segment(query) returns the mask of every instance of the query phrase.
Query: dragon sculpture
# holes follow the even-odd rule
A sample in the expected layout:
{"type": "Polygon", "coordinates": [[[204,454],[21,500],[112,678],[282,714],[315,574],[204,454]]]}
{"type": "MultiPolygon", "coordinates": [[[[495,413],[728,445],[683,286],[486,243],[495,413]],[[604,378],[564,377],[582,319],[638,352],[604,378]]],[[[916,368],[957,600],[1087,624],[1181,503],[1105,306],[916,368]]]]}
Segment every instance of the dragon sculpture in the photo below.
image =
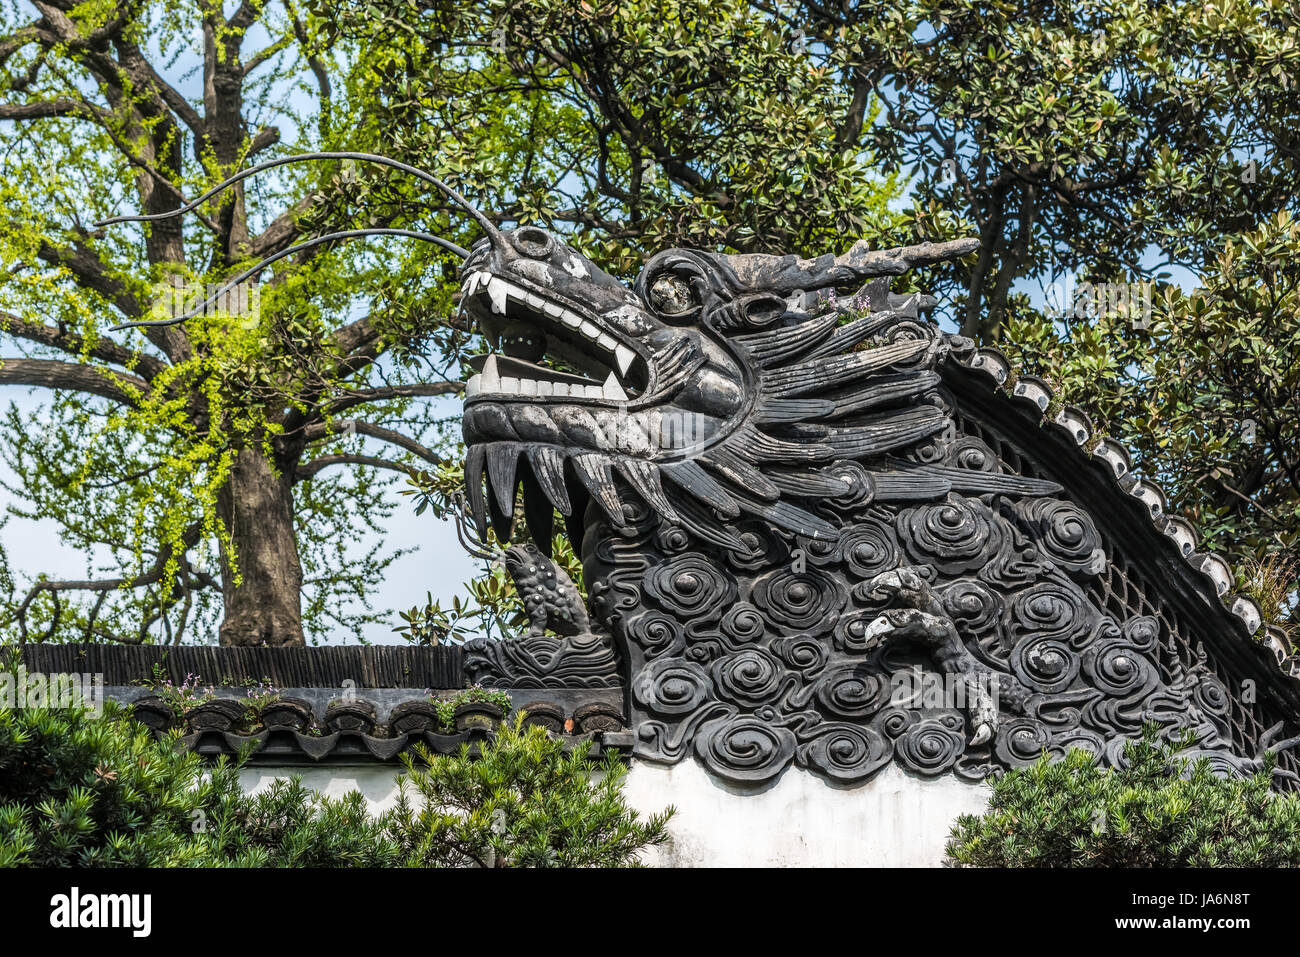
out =
{"type": "Polygon", "coordinates": [[[734,782],[770,782],[793,762],[839,783],[864,781],[894,759],[914,773],[979,778],[1081,745],[1113,765],[1147,721],[1199,735],[1195,750],[1225,773],[1248,773],[1262,761],[1234,746],[1227,721],[1228,691],[1202,661],[1186,669],[1152,617],[1113,618],[1083,588],[1108,561],[1093,522],[1051,482],[1011,473],[984,441],[960,431],[937,369],[974,348],[920,318],[924,297],[891,294],[890,277],[974,250],[972,240],[875,251],[860,242],[840,257],[727,255],[675,248],[652,257],[630,289],[541,228],[497,232],[473,247],[462,268],[462,308],[500,352],[478,358],[463,410],[469,507],[479,532],[510,540],[518,499],[535,548],[532,575],[547,562],[557,510],[582,558],[595,628],[535,637],[468,645],[467,668],[474,679],[503,686],[629,686],[637,755],[669,764],[694,753],[716,775],[734,782]]]}
{"type": "Polygon", "coordinates": [[[105,221],[153,221],[183,215],[244,178],[289,163],[345,160],[414,175],[470,215],[486,235],[470,250],[422,231],[377,227],[328,233],[278,251],[232,278],[206,302],[176,318],[122,324],[142,328],[186,322],[240,281],[299,251],[364,235],[400,236],[433,244],[462,259],[461,305],[499,352],[481,358],[467,386],[463,421],[469,510],[482,542],[490,525],[511,542],[520,484],[524,519],[534,544],[514,543],[499,556],[517,584],[532,626],[518,641],[470,641],[463,657],[468,677],[500,687],[628,687],[636,755],[669,764],[693,754],[717,775],[734,782],[764,784],[795,763],[840,784],[868,779],[892,761],[921,776],[951,773],[974,780],[1080,745],[1112,765],[1146,722],[1196,738],[1193,751],[1225,774],[1250,773],[1299,740],[1234,717],[1234,699],[1204,654],[1143,603],[1101,601],[1097,583],[1114,565],[1091,518],[1055,484],[1004,458],[963,420],[942,372],[971,357],[975,346],[921,319],[927,297],[893,295],[888,282],[907,270],[973,252],[977,239],[876,251],[863,244],[817,259],[672,249],[652,257],[630,288],[535,226],[503,231],[444,181],[397,160],[371,154],[332,151],[280,157],[242,170],[174,211],[105,221]],[[581,556],[591,606],[549,558],[556,510],[581,556]]]}

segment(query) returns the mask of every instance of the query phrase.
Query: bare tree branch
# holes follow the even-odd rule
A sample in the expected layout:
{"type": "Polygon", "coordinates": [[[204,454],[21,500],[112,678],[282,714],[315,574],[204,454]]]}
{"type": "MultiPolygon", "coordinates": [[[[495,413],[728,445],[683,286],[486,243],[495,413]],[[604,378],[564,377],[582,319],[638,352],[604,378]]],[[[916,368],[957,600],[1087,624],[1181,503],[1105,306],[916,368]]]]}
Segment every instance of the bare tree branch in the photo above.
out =
{"type": "Polygon", "coordinates": [[[87,341],[83,336],[52,326],[30,321],[6,312],[0,312],[0,332],[40,344],[58,348],[73,354],[81,354],[84,350],[89,356],[111,364],[133,369],[150,381],[168,369],[167,364],[159,359],[127,348],[112,340],[102,337],[87,346],[87,341]]]}
{"type": "Polygon", "coordinates": [[[449,395],[458,393],[464,389],[465,383],[456,380],[442,383],[427,383],[404,386],[390,386],[351,392],[327,404],[324,410],[328,416],[362,404],[396,398],[449,395]]]}
{"type": "Polygon", "coordinates": [[[410,475],[412,469],[399,463],[378,457],[358,454],[335,454],[319,457],[301,466],[296,470],[294,480],[298,482],[311,479],[324,468],[334,465],[367,465],[399,472],[410,475]]]}
{"type": "Polygon", "coordinates": [[[249,243],[249,256],[261,258],[267,256],[287,246],[299,233],[297,223],[300,216],[323,198],[321,194],[313,192],[303,197],[269,223],[261,233],[251,239],[249,243]]]}
{"type": "MultiPolygon", "coordinates": [[[[119,642],[138,643],[143,640],[148,621],[143,625],[141,636],[138,640],[123,639],[94,626],[104,594],[121,588],[135,588],[157,583],[162,580],[166,568],[174,553],[169,545],[161,549],[152,565],[138,576],[106,579],[52,581],[38,581],[29,591],[13,614],[19,626],[20,643],[26,643],[28,635],[26,622],[27,612],[34,600],[43,592],[48,592],[55,603],[56,612],[47,636],[52,636],[61,615],[61,603],[59,593],[65,591],[88,591],[101,593],[88,625],[95,633],[119,642]]],[[[182,553],[193,547],[202,536],[203,522],[190,523],[181,536],[182,553]]]]}
{"type": "Polygon", "coordinates": [[[149,385],[145,380],[130,373],[112,371],[86,364],[54,360],[38,360],[18,358],[2,358],[0,362],[0,385],[24,385],[82,392],[98,395],[131,407],[139,406],[141,395],[149,393],[149,385]]]}
{"type": "Polygon", "coordinates": [[[61,98],[56,100],[36,101],[24,103],[0,104],[0,120],[28,120],[85,113],[84,105],[78,101],[66,98],[61,98]]]}
{"type": "Polygon", "coordinates": [[[318,423],[307,427],[303,432],[306,442],[314,442],[334,435],[354,433],[378,439],[400,447],[435,465],[443,465],[443,458],[425,446],[400,432],[358,420],[335,420],[328,424],[318,423]]]}

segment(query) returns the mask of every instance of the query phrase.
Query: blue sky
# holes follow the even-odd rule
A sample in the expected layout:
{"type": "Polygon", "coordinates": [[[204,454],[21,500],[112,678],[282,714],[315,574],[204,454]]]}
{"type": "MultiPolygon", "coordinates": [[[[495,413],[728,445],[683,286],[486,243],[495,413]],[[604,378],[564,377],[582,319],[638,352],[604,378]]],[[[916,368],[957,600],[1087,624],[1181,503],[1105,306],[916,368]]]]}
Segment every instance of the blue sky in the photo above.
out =
{"type": "MultiPolygon", "coordinates": [[[[457,541],[453,525],[425,515],[415,516],[408,499],[397,495],[398,484],[390,493],[401,501],[385,528],[386,548],[416,548],[414,552],[400,557],[391,565],[381,587],[370,598],[374,609],[405,609],[424,602],[427,591],[445,603],[455,594],[464,594],[463,583],[479,574],[481,564],[466,554],[457,541]]],[[[26,580],[43,571],[52,578],[78,579],[104,577],[83,554],[61,543],[58,524],[50,519],[36,521],[12,518],[0,530],[0,541],[14,570],[26,580]]],[[[6,387],[0,393],[0,401],[11,402],[33,419],[42,403],[47,403],[50,395],[47,390],[6,387]]],[[[389,614],[390,626],[369,626],[363,637],[375,643],[403,643],[391,628],[399,621],[395,610],[389,614]]],[[[455,414],[459,408],[459,399],[434,400],[440,413],[455,414]]],[[[359,556],[376,543],[371,535],[353,550],[359,556]]],[[[0,489],[0,513],[5,512],[12,496],[0,489]]],[[[14,474],[0,461],[0,479],[11,482],[14,474]]],[[[355,635],[333,635],[331,642],[354,642],[355,635]]]]}

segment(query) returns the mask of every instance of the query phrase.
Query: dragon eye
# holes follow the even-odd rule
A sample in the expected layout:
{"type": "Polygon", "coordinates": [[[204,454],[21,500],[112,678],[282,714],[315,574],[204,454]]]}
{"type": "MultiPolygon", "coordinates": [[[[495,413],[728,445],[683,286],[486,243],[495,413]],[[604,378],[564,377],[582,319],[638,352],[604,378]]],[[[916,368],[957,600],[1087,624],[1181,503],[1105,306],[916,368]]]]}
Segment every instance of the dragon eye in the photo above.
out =
{"type": "Polygon", "coordinates": [[[554,247],[554,240],[546,231],[536,227],[523,227],[513,232],[512,239],[517,249],[526,256],[536,259],[546,258],[554,247]]]}
{"type": "Polygon", "coordinates": [[[655,279],[649,289],[650,304],[655,311],[664,316],[682,316],[693,312],[700,304],[690,283],[682,277],[666,274],[655,279]]]}

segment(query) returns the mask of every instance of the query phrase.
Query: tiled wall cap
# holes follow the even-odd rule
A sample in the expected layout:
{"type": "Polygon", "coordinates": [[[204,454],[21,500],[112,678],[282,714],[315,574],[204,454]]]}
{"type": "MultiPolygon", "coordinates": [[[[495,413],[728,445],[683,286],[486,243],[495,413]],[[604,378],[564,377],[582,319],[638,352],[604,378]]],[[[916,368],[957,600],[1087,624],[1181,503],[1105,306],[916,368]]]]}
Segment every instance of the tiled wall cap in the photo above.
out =
{"type": "Polygon", "coordinates": [[[1058,413],[1053,421],[1068,432],[1077,445],[1084,446],[1089,442],[1093,431],[1093,426],[1091,420],[1083,411],[1076,408],[1067,406],[1058,413]]]}
{"type": "Polygon", "coordinates": [[[1175,542],[1181,555],[1186,558],[1194,552],[1197,544],[1198,538],[1195,527],[1189,522],[1177,516],[1164,515],[1157,521],[1157,527],[1175,542]]]}
{"type": "Polygon", "coordinates": [[[1032,402],[1044,413],[1049,408],[1053,395],[1052,389],[1045,381],[1032,376],[1021,376],[1016,382],[1012,393],[1018,397],[1027,399],[1032,402]]]}
{"type": "Polygon", "coordinates": [[[991,375],[998,385],[1005,383],[1010,373],[1010,363],[999,350],[988,348],[984,348],[977,351],[970,364],[972,368],[979,369],[991,375]]]}
{"type": "Polygon", "coordinates": [[[1107,438],[1102,440],[1092,455],[1107,463],[1118,480],[1124,478],[1130,470],[1131,464],[1127,451],[1117,442],[1112,439],[1107,438]]]}
{"type": "Polygon", "coordinates": [[[1241,619],[1246,626],[1248,633],[1253,635],[1260,627],[1262,623],[1262,612],[1257,602],[1248,596],[1235,595],[1229,609],[1241,619]]]}
{"type": "Polygon", "coordinates": [[[1145,480],[1133,478],[1131,475],[1127,480],[1121,481],[1121,487],[1130,495],[1140,500],[1147,506],[1153,520],[1162,516],[1167,505],[1166,497],[1162,489],[1158,486],[1145,480]]]}
{"type": "Polygon", "coordinates": [[[1221,556],[1204,553],[1192,556],[1192,565],[1212,580],[1217,595],[1221,597],[1227,594],[1232,584],[1233,579],[1230,566],[1221,556]]]}
{"type": "Polygon", "coordinates": [[[1265,630],[1260,642],[1273,653],[1279,664],[1285,664],[1289,651],[1289,647],[1282,632],[1273,626],[1269,626],[1265,630]]]}

